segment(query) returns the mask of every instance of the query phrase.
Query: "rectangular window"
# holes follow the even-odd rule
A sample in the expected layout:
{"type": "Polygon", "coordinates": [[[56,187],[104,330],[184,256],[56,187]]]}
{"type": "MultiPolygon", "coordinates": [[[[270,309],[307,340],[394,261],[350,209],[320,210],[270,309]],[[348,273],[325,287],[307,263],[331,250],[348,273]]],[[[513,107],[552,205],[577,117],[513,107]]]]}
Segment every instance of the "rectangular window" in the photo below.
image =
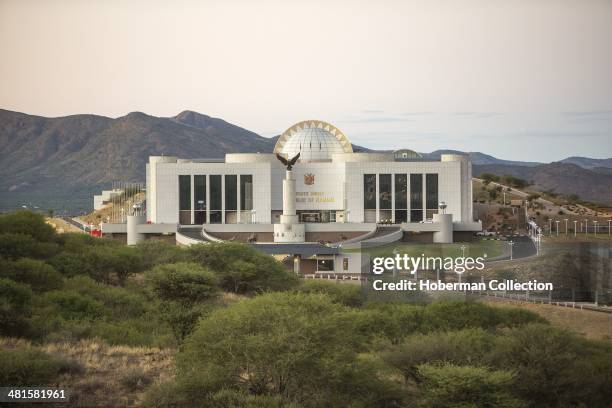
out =
{"type": "Polygon", "coordinates": [[[194,224],[198,224],[198,225],[206,223],[206,175],[194,175],[194,203],[193,201],[194,209],[194,224]]]}
{"type": "Polygon", "coordinates": [[[438,201],[438,174],[426,174],[426,209],[437,210],[439,202],[438,201]]]}
{"type": "Polygon", "coordinates": [[[407,174],[394,174],[395,182],[395,209],[407,209],[407,174]]]}
{"type": "Polygon", "coordinates": [[[379,174],[379,181],[380,184],[379,189],[379,209],[392,209],[392,187],[391,174],[379,174]]]}
{"type": "Polygon", "coordinates": [[[376,174],[364,174],[364,209],[376,209],[376,174]]]}
{"type": "Polygon", "coordinates": [[[237,175],[225,175],[225,210],[237,210],[237,175]]]}
{"type": "Polygon", "coordinates": [[[221,175],[210,175],[210,223],[222,223],[222,182],[221,175]]]}
{"type": "Polygon", "coordinates": [[[422,210],[423,206],[423,174],[410,174],[410,208],[414,210],[422,210]]]}
{"type": "Polygon", "coordinates": [[[191,224],[191,175],[179,175],[179,223],[182,225],[186,225],[191,224]]]}
{"type": "Polygon", "coordinates": [[[320,272],[333,272],[334,270],[334,260],[332,259],[317,259],[317,271],[320,272]]]}
{"type": "Polygon", "coordinates": [[[423,174],[410,174],[410,221],[413,222],[418,222],[423,221],[423,174]]]}
{"type": "Polygon", "coordinates": [[[240,175],[240,190],[241,204],[240,206],[241,210],[253,210],[253,175],[240,175]]]}
{"type": "Polygon", "coordinates": [[[403,223],[407,222],[407,210],[395,210],[395,223],[400,224],[398,223],[403,223]]]}

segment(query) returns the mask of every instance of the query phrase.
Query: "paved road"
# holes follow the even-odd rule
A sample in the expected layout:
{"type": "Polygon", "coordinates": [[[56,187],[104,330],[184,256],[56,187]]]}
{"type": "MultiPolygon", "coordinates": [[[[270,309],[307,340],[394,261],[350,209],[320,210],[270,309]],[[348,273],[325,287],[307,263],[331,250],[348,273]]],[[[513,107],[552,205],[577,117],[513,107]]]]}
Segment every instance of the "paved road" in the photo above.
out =
{"type": "Polygon", "coordinates": [[[503,241],[502,244],[504,252],[504,255],[494,258],[489,260],[489,262],[500,261],[506,261],[510,259],[510,245],[509,243],[511,240],[514,244],[512,250],[513,260],[533,256],[537,254],[537,249],[533,241],[527,236],[508,236],[506,241],[503,241]]]}

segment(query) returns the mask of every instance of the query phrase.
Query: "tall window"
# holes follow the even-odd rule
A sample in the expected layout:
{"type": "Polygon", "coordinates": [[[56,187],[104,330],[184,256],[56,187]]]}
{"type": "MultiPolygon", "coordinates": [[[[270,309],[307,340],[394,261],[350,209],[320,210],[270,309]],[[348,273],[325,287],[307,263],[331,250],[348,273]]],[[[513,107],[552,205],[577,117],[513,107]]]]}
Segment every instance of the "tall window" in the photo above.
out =
{"type": "Polygon", "coordinates": [[[194,175],[194,200],[193,204],[194,208],[194,223],[198,225],[206,223],[206,175],[194,175]]]}
{"type": "Polygon", "coordinates": [[[376,174],[364,174],[364,209],[376,209],[376,174]]]}
{"type": "Polygon", "coordinates": [[[410,174],[410,206],[411,210],[410,215],[410,222],[419,222],[423,220],[423,174],[410,174]]]}
{"type": "Polygon", "coordinates": [[[240,175],[240,198],[241,202],[240,206],[241,210],[253,210],[253,175],[240,175]]]}
{"type": "Polygon", "coordinates": [[[210,175],[210,223],[222,223],[222,182],[221,175],[210,175]]]}
{"type": "Polygon", "coordinates": [[[426,174],[426,186],[425,184],[426,192],[426,218],[431,219],[438,211],[438,174],[426,174]]]}
{"type": "Polygon", "coordinates": [[[395,222],[398,223],[406,222],[407,220],[407,174],[394,174],[395,192],[395,222]]]}
{"type": "Polygon", "coordinates": [[[182,225],[186,225],[191,224],[191,175],[179,175],[179,223],[182,225]]]}
{"type": "Polygon", "coordinates": [[[237,215],[237,175],[225,175],[225,223],[237,223],[236,213],[237,215]]]}
{"type": "Polygon", "coordinates": [[[391,174],[380,174],[379,177],[380,186],[379,187],[379,209],[392,209],[392,189],[391,174]]]}

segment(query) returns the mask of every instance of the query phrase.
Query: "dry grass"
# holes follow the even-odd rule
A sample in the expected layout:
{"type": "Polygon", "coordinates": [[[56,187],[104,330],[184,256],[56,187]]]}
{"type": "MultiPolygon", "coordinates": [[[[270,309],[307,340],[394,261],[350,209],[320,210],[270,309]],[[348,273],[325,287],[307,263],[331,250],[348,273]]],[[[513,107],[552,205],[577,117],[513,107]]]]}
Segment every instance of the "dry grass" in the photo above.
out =
{"type": "Polygon", "coordinates": [[[583,310],[551,305],[509,301],[505,300],[494,300],[486,302],[491,305],[501,307],[515,307],[529,310],[538,314],[546,319],[554,326],[566,329],[590,339],[607,340],[612,340],[612,314],[587,310],[583,310]]]}
{"type": "MultiPolygon", "coordinates": [[[[173,358],[176,350],[143,347],[111,346],[96,340],[84,340],[76,343],[49,343],[39,347],[44,351],[52,355],[60,356],[81,366],[82,370],[76,370],[70,374],[65,374],[59,377],[56,386],[70,390],[71,397],[70,406],[90,406],[103,407],[136,406],[140,405],[146,391],[149,386],[170,380],[174,374],[173,358]]],[[[0,338],[0,348],[7,348],[16,349],[29,347],[30,343],[24,340],[7,338],[0,338]]]]}

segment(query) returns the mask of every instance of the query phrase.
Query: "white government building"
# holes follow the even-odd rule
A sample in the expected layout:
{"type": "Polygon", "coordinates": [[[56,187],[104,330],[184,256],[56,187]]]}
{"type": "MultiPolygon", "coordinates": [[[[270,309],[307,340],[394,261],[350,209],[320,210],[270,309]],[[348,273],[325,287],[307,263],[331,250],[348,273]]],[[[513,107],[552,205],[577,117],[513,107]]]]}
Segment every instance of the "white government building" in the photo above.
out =
{"type": "MultiPolygon", "coordinates": [[[[291,255],[302,258],[341,257],[341,248],[357,245],[407,241],[451,243],[454,237],[467,237],[482,229],[481,222],[474,222],[472,206],[471,163],[466,155],[442,154],[440,161],[426,160],[411,150],[400,150],[388,153],[374,152],[354,152],[350,140],[334,125],[318,120],[308,120],[293,125],[280,136],[272,153],[227,153],[224,160],[196,160],[165,156],[151,156],[146,169],[146,214],[130,216],[123,228],[118,224],[103,224],[102,231],[106,234],[127,233],[128,244],[134,244],[151,234],[174,233],[179,244],[221,240],[232,240],[248,242],[269,253],[291,255]],[[289,160],[299,155],[297,161],[290,170],[275,155],[289,160]]],[[[344,258],[340,263],[337,258],[332,271],[349,271],[344,258]]],[[[315,262],[315,273],[322,262],[315,262]]]]}

